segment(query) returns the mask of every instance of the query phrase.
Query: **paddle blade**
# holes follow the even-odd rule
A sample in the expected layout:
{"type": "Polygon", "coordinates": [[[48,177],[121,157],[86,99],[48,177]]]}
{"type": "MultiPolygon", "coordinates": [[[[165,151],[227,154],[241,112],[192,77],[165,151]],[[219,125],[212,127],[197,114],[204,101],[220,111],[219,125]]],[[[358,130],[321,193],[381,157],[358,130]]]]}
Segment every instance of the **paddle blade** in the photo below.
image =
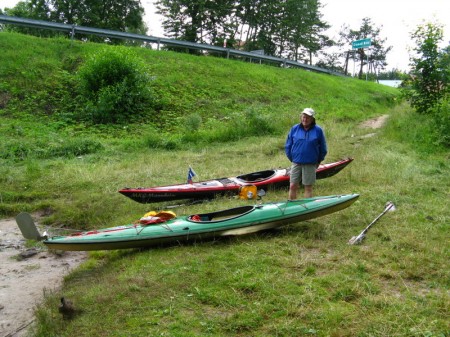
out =
{"type": "Polygon", "coordinates": [[[397,210],[396,209],[395,205],[390,201],[386,203],[385,208],[386,209],[390,212],[393,211],[397,210]]]}
{"type": "Polygon", "coordinates": [[[25,239],[40,241],[42,238],[36,227],[32,218],[30,214],[25,212],[20,212],[16,217],[16,222],[22,234],[25,239]]]}
{"type": "Polygon", "coordinates": [[[365,237],[365,236],[363,233],[361,236],[361,234],[357,236],[353,236],[349,241],[348,244],[353,245],[361,244],[363,240],[365,237]]]}

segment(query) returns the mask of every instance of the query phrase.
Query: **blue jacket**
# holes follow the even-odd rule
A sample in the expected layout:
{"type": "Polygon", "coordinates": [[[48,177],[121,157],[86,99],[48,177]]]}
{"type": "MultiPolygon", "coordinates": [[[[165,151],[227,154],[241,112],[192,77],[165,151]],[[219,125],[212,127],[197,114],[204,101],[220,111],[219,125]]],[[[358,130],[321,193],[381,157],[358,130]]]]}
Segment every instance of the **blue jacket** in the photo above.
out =
{"type": "Polygon", "coordinates": [[[301,123],[292,127],[287,137],[285,148],[286,155],[291,162],[299,164],[318,164],[323,161],[327,153],[327,145],[323,130],[316,124],[312,125],[310,129],[306,131],[301,123]]]}

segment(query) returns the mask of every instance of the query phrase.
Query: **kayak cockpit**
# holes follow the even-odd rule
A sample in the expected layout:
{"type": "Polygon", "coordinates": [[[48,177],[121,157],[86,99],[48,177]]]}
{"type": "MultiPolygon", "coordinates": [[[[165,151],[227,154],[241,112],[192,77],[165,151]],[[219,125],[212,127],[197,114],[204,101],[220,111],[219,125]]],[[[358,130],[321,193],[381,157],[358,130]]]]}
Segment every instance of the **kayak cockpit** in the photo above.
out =
{"type": "Polygon", "coordinates": [[[267,170],[263,171],[260,171],[242,175],[235,177],[238,179],[248,183],[260,181],[267,179],[275,175],[275,170],[267,170]]]}
{"type": "Polygon", "coordinates": [[[250,212],[254,210],[255,206],[244,206],[220,211],[210,213],[190,215],[187,218],[188,221],[197,222],[211,222],[227,220],[241,216],[250,212]]]}

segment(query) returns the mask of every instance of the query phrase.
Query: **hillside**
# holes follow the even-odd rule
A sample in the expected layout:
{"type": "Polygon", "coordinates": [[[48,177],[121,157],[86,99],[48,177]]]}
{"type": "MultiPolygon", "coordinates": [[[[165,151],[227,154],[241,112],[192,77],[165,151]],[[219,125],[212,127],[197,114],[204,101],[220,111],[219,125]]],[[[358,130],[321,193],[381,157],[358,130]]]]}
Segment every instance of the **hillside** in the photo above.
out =
{"type": "MultiPolygon", "coordinates": [[[[447,238],[450,213],[447,206],[450,185],[448,154],[424,142],[420,146],[421,121],[401,99],[397,89],[363,81],[208,56],[198,56],[137,48],[109,46],[58,39],[44,39],[0,32],[0,213],[2,218],[11,217],[22,211],[32,212],[50,233],[62,229],[94,229],[133,223],[148,211],[169,208],[179,215],[196,214],[252,204],[256,201],[233,198],[219,198],[201,204],[138,204],[116,192],[123,187],[155,186],[184,182],[189,164],[196,170],[198,180],[233,176],[242,173],[290,165],[283,149],[287,131],[297,120],[302,109],[309,106],[318,111],[317,122],[325,129],[329,150],[325,161],[330,162],[345,157],[353,157],[354,161],[336,176],[317,181],[315,195],[359,193],[360,199],[347,209],[315,219],[252,235],[191,243],[182,243],[142,250],[106,251],[92,252],[85,263],[65,278],[62,287],[48,291],[35,312],[36,324],[30,326],[32,336],[418,336],[444,336],[448,334],[449,282],[447,238]],[[77,71],[97,52],[131,50],[147,67],[155,104],[142,119],[116,125],[90,123],[73,117],[71,111],[80,111],[77,89],[77,71]],[[397,210],[388,213],[372,228],[360,246],[347,245],[348,240],[359,233],[382,211],[389,200],[395,204],[397,210]],[[57,310],[61,295],[73,300],[81,311],[73,320],[63,320],[57,310]],[[364,123],[382,117],[385,124],[364,123]]],[[[262,203],[286,200],[287,190],[274,190],[267,193],[262,203]]],[[[36,266],[21,270],[31,283],[36,266]]],[[[39,243],[26,243],[51,255],[39,243]]]]}
{"type": "Polygon", "coordinates": [[[393,100],[399,92],[388,87],[347,78],[318,74],[298,69],[285,69],[214,57],[195,56],[170,52],[162,52],[139,48],[106,46],[67,40],[48,40],[2,32],[0,41],[3,52],[0,57],[2,81],[2,105],[12,105],[15,98],[34,99],[34,107],[28,102],[22,102],[24,110],[34,108],[33,114],[53,114],[59,108],[57,98],[64,97],[61,92],[72,89],[64,86],[72,84],[69,79],[90,56],[105,48],[124,50],[131,48],[146,64],[159,104],[157,108],[158,117],[164,119],[172,119],[195,113],[207,119],[221,117],[234,113],[239,113],[252,106],[258,106],[268,114],[275,114],[283,116],[304,105],[314,106],[316,110],[324,112],[322,118],[349,118],[347,111],[352,111],[351,118],[362,120],[377,114],[386,107],[394,104],[393,100]],[[20,47],[21,53],[17,57],[16,52],[20,47]]]}

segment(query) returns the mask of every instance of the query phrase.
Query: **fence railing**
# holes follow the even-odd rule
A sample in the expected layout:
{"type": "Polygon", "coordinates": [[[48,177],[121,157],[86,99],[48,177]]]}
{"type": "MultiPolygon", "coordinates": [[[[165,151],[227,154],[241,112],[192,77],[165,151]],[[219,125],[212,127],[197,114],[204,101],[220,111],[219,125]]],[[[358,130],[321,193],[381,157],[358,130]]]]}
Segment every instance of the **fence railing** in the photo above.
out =
{"type": "Polygon", "coordinates": [[[215,46],[206,44],[201,44],[178,40],[131,33],[122,32],[111,30],[88,27],[37,20],[31,19],[0,15],[0,23],[7,24],[12,24],[35,28],[55,30],[68,33],[73,39],[76,34],[87,34],[111,38],[139,41],[157,44],[158,51],[162,45],[214,52],[226,55],[226,57],[235,56],[247,58],[254,60],[265,61],[277,64],[284,67],[297,67],[316,72],[330,74],[340,76],[344,76],[343,74],[326,69],[282,58],[228,48],[215,46]]]}

